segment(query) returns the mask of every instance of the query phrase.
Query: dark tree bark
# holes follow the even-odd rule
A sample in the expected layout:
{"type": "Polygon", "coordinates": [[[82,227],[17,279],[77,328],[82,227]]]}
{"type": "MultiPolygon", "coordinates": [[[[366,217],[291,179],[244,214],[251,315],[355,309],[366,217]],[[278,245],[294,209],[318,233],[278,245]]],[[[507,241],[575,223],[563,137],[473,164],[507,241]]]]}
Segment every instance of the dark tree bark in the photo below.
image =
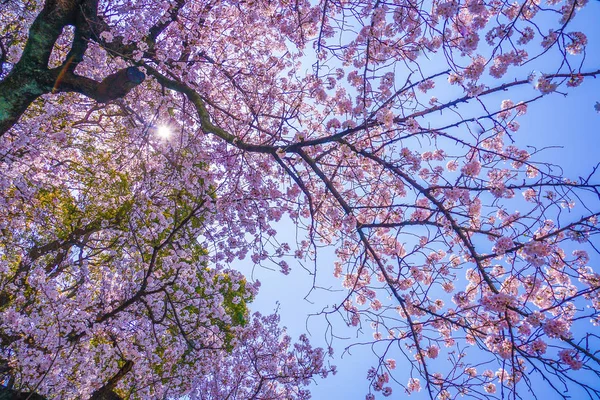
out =
{"type": "Polygon", "coordinates": [[[89,400],[121,400],[121,397],[119,396],[112,390],[125,375],[132,369],[133,365],[133,361],[127,360],[123,365],[117,373],[113,377],[108,380],[106,384],[94,392],[89,400]]]}
{"type": "Polygon", "coordinates": [[[0,386],[0,400],[46,400],[46,398],[42,396],[35,393],[26,392],[22,392],[15,390],[4,388],[0,386]]]}
{"type": "Polygon", "coordinates": [[[10,129],[19,119],[33,101],[45,94],[59,92],[78,92],[99,102],[106,102],[123,97],[144,80],[144,75],[132,66],[108,76],[101,82],[77,75],[74,71],[83,58],[89,41],[98,37],[101,32],[107,29],[97,14],[97,0],[47,0],[42,10],[33,23],[21,58],[4,80],[0,82],[0,136],[10,129]],[[55,43],[66,26],[75,26],[75,33],[71,50],[60,67],[51,69],[47,66],[55,43]]]}
{"type": "MultiPolygon", "coordinates": [[[[20,392],[15,390],[4,388],[0,386],[0,400],[47,400],[47,398],[40,395],[36,393],[26,392],[20,392]]],[[[93,395],[89,400],[124,400],[112,390],[106,390],[99,393],[93,395]]]]}

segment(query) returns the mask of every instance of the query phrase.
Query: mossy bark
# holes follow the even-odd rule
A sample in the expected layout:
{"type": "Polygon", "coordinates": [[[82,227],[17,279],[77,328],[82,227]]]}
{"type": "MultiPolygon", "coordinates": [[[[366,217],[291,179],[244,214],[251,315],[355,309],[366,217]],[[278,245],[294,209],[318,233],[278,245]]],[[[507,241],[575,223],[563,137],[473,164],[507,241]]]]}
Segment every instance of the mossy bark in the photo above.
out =
{"type": "Polygon", "coordinates": [[[132,89],[144,80],[128,79],[133,75],[127,73],[128,68],[111,75],[100,82],[75,74],[74,70],[81,61],[86,50],[88,41],[94,37],[98,37],[100,32],[107,28],[97,15],[98,0],[47,0],[42,10],[32,24],[22,56],[4,80],[0,81],[0,137],[9,130],[20,118],[32,102],[42,95],[55,92],[77,92],[101,102],[105,102],[124,97],[132,89]],[[76,28],[71,50],[61,66],[53,69],[47,67],[53,47],[64,27],[70,25],[76,28]]]}

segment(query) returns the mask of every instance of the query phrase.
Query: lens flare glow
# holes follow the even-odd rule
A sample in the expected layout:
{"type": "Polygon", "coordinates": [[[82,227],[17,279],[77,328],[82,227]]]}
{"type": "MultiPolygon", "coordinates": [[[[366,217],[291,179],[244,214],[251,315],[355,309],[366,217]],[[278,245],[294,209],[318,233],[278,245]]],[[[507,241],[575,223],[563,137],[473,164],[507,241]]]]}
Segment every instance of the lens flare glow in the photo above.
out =
{"type": "Polygon", "coordinates": [[[164,139],[168,139],[172,134],[172,133],[171,129],[167,126],[161,126],[157,127],[157,134],[160,138],[164,139]]]}

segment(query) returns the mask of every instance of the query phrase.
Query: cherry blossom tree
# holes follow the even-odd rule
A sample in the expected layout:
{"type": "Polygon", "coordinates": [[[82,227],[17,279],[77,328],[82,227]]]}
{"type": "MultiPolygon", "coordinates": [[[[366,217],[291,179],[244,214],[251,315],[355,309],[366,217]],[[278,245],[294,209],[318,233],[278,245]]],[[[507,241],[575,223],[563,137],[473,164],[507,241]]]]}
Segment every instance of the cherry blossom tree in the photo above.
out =
{"type": "MultiPolygon", "coordinates": [[[[163,398],[187,395],[200,399],[268,399],[309,398],[308,383],[333,371],[322,349],[312,347],[304,335],[295,345],[279,326],[278,316],[251,315],[249,309],[259,287],[230,267],[233,260],[276,266],[286,275],[293,259],[314,260],[322,246],[334,247],[337,260],[331,271],[345,290],[345,300],[323,310],[332,342],[343,325],[372,331],[373,363],[365,368],[365,398],[422,391],[430,399],[475,398],[531,398],[536,383],[544,382],[559,398],[574,390],[600,399],[600,389],[587,378],[600,378],[598,333],[600,276],[589,263],[597,248],[600,189],[594,168],[588,177],[568,179],[556,165],[536,161],[537,151],[521,147],[519,119],[549,97],[564,94],[600,74],[598,66],[585,64],[587,36],[570,28],[586,0],[462,1],[368,0],[224,1],[0,0],[0,284],[0,395],[9,398],[163,398]],[[282,219],[290,220],[303,235],[296,243],[281,243],[275,230],[282,219]]],[[[328,265],[313,264],[322,273],[328,265]]]]}

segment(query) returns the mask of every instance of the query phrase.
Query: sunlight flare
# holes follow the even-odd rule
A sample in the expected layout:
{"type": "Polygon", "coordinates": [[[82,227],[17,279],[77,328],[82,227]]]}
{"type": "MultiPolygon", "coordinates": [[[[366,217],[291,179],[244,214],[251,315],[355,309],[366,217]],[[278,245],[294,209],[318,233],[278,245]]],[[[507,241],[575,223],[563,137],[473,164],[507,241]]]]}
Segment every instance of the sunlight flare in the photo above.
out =
{"type": "Polygon", "coordinates": [[[172,136],[172,131],[170,127],[163,125],[162,126],[158,126],[156,132],[159,138],[167,140],[168,139],[172,136]]]}

